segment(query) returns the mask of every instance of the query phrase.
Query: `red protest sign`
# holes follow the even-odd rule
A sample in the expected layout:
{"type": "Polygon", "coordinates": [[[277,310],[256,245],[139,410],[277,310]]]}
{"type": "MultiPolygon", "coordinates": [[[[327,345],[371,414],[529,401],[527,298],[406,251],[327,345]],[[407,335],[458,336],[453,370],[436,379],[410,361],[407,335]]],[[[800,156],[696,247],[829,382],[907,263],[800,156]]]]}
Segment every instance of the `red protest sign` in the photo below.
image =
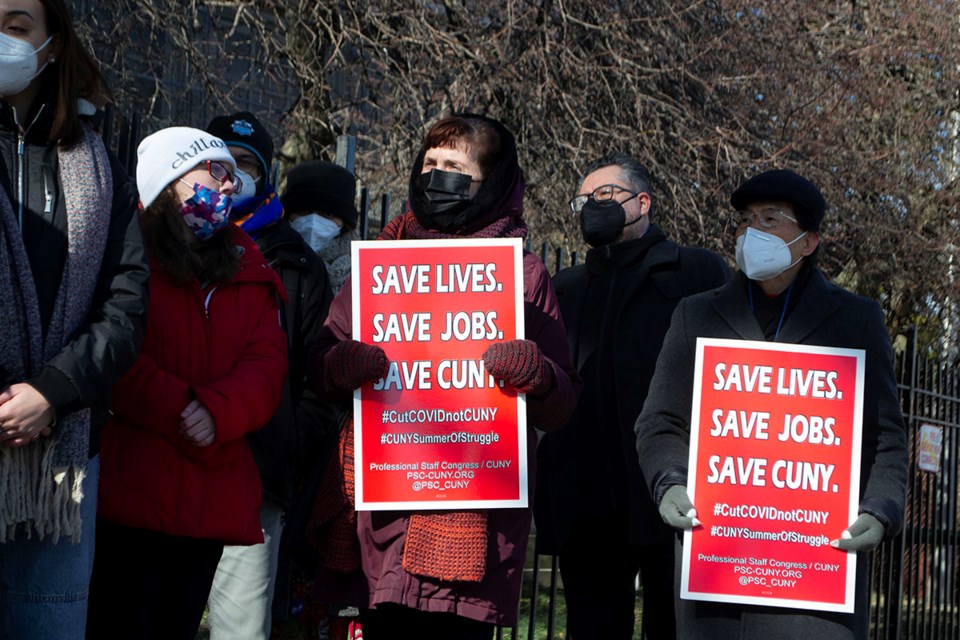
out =
{"type": "Polygon", "coordinates": [[[702,338],[698,339],[691,430],[689,491],[703,526],[685,533],[681,598],[832,611],[852,612],[857,554],[843,552],[828,546],[857,517],[864,378],[864,352],[860,350],[702,338]]]}
{"type": "Polygon", "coordinates": [[[360,388],[354,398],[356,505],[358,510],[503,508],[528,506],[525,399],[510,388],[501,387],[483,368],[482,355],[490,343],[523,338],[523,291],[522,248],[520,239],[453,240],[353,242],[352,248],[353,338],[382,347],[391,363],[385,378],[360,388]]]}

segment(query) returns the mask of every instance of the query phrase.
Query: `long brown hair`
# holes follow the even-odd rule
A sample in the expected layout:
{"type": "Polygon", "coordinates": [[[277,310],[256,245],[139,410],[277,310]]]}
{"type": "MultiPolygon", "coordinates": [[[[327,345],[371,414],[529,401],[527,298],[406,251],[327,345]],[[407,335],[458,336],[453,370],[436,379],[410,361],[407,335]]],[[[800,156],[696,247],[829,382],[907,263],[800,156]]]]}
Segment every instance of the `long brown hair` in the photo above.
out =
{"type": "Polygon", "coordinates": [[[233,237],[235,230],[232,224],[201,243],[186,226],[180,213],[181,200],[172,184],[167,186],[141,214],[144,234],[152,256],[158,261],[165,271],[177,284],[186,285],[195,279],[204,284],[221,284],[231,280],[239,269],[240,259],[233,237]]]}
{"type": "Polygon", "coordinates": [[[94,58],[80,41],[74,28],[72,19],[64,0],[39,0],[45,9],[47,34],[53,36],[58,45],[55,63],[49,65],[42,75],[42,95],[56,95],[56,101],[50,138],[66,146],[79,140],[82,134],[77,103],[82,97],[101,109],[112,100],[112,96],[94,58]]]}

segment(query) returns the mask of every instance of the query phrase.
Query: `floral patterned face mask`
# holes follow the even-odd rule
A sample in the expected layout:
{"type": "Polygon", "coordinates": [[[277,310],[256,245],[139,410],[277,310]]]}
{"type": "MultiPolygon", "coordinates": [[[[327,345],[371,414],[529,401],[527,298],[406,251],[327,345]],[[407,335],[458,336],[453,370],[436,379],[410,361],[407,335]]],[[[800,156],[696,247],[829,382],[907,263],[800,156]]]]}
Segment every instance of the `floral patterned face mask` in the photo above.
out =
{"type": "MultiPolygon", "coordinates": [[[[180,212],[186,224],[199,240],[205,241],[229,223],[229,215],[232,205],[232,198],[208,187],[195,183],[192,188],[195,194],[181,204],[180,212]]],[[[183,183],[189,185],[186,181],[180,179],[183,183]]]]}

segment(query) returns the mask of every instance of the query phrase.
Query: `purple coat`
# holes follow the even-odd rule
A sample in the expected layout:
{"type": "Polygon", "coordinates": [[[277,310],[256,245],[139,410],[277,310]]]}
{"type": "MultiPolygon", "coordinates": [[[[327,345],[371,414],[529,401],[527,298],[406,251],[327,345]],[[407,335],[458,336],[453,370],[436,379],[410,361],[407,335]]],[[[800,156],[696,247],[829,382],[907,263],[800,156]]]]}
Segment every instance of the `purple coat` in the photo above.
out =
{"type": "MultiPolygon", "coordinates": [[[[477,583],[447,583],[407,573],[401,565],[409,518],[407,511],[358,512],[358,528],[363,568],[369,589],[368,606],[393,603],[428,612],[446,612],[480,621],[502,625],[513,625],[517,619],[520,591],[532,513],[532,509],[493,509],[488,511],[488,547],[485,578],[477,583]]],[[[554,386],[540,397],[527,396],[529,495],[534,496],[536,434],[532,429],[551,430],[563,426],[574,409],[581,386],[579,377],[571,363],[563,324],[548,272],[538,256],[528,253],[523,256],[525,337],[536,342],[554,372],[554,386]]],[[[334,300],[319,340],[311,355],[313,380],[322,380],[322,356],[338,342],[351,338],[352,316],[351,288],[348,280],[334,300]]]]}

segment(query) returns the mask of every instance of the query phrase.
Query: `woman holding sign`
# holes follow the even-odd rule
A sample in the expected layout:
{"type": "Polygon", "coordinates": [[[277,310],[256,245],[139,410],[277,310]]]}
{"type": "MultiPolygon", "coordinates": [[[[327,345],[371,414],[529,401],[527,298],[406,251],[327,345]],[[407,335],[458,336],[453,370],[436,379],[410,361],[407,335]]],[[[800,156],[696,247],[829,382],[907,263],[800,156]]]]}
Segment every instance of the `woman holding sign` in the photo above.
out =
{"type": "Polygon", "coordinates": [[[715,290],[684,299],[674,314],[644,408],[636,424],[640,463],[665,523],[693,533],[685,537],[687,574],[678,569],[678,638],[864,638],[868,630],[869,557],[864,553],[897,534],[903,522],[907,465],[905,433],[892,363],[892,350],[880,305],[829,283],[815,264],[825,203],[816,185],[789,170],[765,171],[745,182],[732,195],[739,276],[715,290]],[[695,468],[687,470],[692,443],[697,445],[695,468]],[[832,463],[841,447],[847,447],[845,464],[832,463]],[[691,502],[688,484],[696,487],[695,505],[691,502]],[[704,452],[720,452],[703,465],[704,452]],[[834,512],[826,509],[846,492],[834,512]],[[701,552],[708,545],[716,545],[717,553],[701,552]],[[806,366],[828,361],[837,367],[806,366]],[[699,357],[703,375],[694,375],[699,357]],[[692,415],[694,392],[699,413],[692,415]]]}
{"type": "MultiPolygon", "coordinates": [[[[418,512],[400,511],[354,512],[350,507],[352,496],[352,428],[348,423],[342,434],[341,458],[346,496],[342,516],[355,517],[358,540],[343,540],[342,553],[332,552],[333,540],[321,554],[327,556],[326,566],[345,571],[362,568],[370,595],[361,617],[366,640],[395,637],[399,629],[415,630],[419,638],[492,638],[495,625],[515,624],[525,552],[531,521],[531,509],[418,512]]],[[[411,173],[407,213],[391,221],[380,235],[381,240],[433,240],[477,238],[525,238],[527,230],[523,215],[524,182],[512,134],[499,121],[477,115],[455,115],[439,121],[428,131],[411,173]]],[[[559,311],[547,271],[538,257],[528,253],[522,258],[525,339],[494,342],[481,356],[485,371],[526,397],[528,464],[532,464],[535,438],[531,425],[543,429],[559,428],[568,419],[579,391],[579,380],[571,364],[559,311]]],[[[345,285],[333,303],[321,337],[312,354],[312,385],[326,395],[348,400],[355,388],[386,376],[389,364],[381,347],[352,340],[352,287],[345,285]]]]}

